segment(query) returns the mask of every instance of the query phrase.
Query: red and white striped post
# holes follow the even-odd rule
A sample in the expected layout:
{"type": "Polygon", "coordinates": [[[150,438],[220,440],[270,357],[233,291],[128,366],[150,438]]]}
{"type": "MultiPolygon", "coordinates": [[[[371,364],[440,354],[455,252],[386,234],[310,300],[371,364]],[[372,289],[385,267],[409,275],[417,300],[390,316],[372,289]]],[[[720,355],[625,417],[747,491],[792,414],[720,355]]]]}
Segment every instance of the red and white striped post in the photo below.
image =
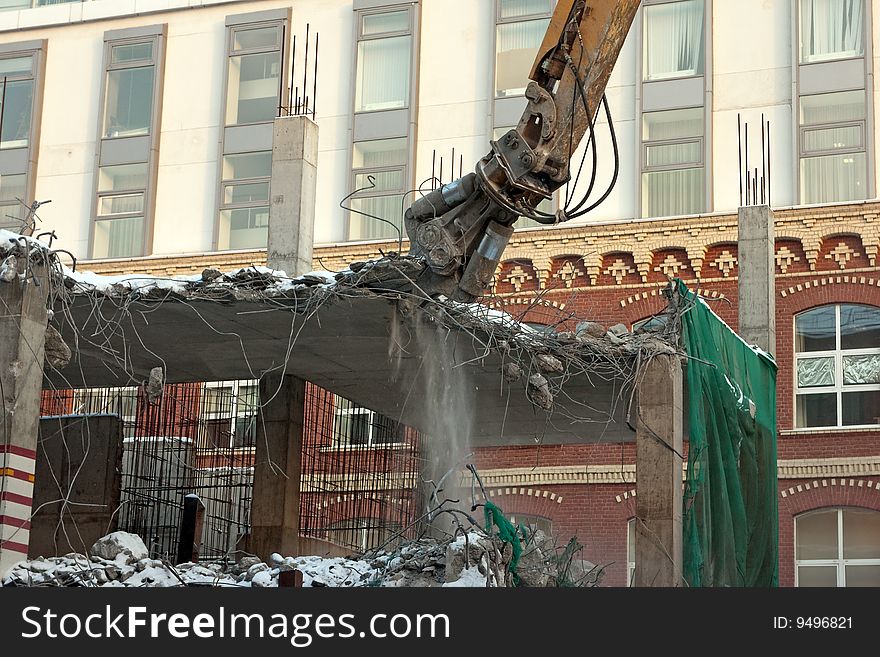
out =
{"type": "Polygon", "coordinates": [[[27,557],[30,527],[43,375],[45,337],[47,322],[47,298],[49,286],[44,253],[32,258],[30,253],[41,248],[30,242],[27,249],[19,242],[15,260],[10,260],[10,249],[14,243],[4,243],[0,256],[8,266],[14,263],[19,273],[10,281],[0,279],[0,410],[0,577],[15,563],[27,557]]]}

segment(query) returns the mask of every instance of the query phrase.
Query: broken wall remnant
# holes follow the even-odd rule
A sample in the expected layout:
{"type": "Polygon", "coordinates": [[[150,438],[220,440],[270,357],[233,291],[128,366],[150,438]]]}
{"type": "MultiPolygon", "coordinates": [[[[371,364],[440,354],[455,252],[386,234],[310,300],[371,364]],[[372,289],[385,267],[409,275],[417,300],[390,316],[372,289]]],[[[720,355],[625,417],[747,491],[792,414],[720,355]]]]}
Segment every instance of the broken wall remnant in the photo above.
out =
{"type": "Polygon", "coordinates": [[[102,536],[116,529],[120,499],[122,453],[122,422],[117,415],[103,414],[45,417],[40,420],[30,537],[28,554],[32,557],[84,551],[102,536]]]}

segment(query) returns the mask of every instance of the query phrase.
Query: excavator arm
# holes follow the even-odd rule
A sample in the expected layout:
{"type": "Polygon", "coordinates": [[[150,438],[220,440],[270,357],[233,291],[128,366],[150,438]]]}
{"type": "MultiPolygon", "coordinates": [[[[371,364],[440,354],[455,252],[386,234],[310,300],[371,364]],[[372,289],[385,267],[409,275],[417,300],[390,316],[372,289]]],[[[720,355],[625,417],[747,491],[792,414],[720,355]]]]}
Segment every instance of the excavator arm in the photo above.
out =
{"type": "Polygon", "coordinates": [[[403,216],[413,255],[425,257],[427,266],[419,285],[430,294],[468,302],[482,295],[489,286],[519,217],[525,216],[550,225],[569,219],[563,209],[552,215],[540,212],[537,206],[570,180],[570,159],[587,132],[591,131],[609,79],[639,5],[639,0],[559,0],[536,58],[525,94],[528,104],[517,127],[491,143],[491,152],[478,162],[475,171],[416,200],[403,216]]]}

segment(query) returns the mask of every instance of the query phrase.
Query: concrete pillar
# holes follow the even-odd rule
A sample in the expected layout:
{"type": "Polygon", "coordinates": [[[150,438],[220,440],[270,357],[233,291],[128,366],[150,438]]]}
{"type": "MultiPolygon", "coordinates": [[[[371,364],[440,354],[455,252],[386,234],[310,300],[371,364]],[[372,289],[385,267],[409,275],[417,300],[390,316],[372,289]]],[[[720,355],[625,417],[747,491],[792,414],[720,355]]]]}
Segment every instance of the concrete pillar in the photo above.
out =
{"type": "Polygon", "coordinates": [[[312,271],[312,256],[315,213],[318,146],[318,126],[306,116],[276,117],[274,125],[270,210],[268,236],[268,266],[274,269],[284,271],[292,277],[312,271]]]}
{"type": "Polygon", "coordinates": [[[768,205],[741,207],[738,213],[739,236],[738,241],[738,332],[749,344],[753,344],[772,354],[776,353],[775,302],[775,237],[773,212],[768,205]]]}
{"type": "Polygon", "coordinates": [[[257,431],[252,505],[251,510],[251,532],[247,550],[266,560],[273,551],[289,557],[298,555],[301,460],[304,420],[305,382],[292,376],[264,376],[260,383],[260,411],[257,431]]]}
{"type": "Polygon", "coordinates": [[[636,427],[636,465],[635,586],[671,587],[682,585],[682,508],[683,390],[681,365],[676,357],[663,355],[651,358],[638,385],[638,415],[636,427]]]}
{"type": "Polygon", "coordinates": [[[18,257],[17,269],[20,275],[28,269],[28,274],[14,277],[12,281],[0,280],[0,380],[3,406],[0,410],[0,576],[16,562],[27,557],[42,387],[45,337],[47,322],[47,298],[49,287],[46,268],[32,262],[23,254],[18,257]]]}

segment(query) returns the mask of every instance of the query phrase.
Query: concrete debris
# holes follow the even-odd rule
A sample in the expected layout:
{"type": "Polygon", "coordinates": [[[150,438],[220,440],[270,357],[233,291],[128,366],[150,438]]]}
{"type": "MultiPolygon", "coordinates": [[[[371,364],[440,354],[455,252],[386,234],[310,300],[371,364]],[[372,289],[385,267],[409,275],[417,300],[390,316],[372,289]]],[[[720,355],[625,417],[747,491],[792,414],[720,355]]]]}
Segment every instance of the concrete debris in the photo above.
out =
{"type": "Polygon", "coordinates": [[[62,369],[68,365],[72,357],[72,352],[69,346],[66,344],[58,330],[50,324],[47,327],[45,337],[45,366],[57,369],[62,369]]]}
{"type": "Polygon", "coordinates": [[[510,383],[514,382],[520,379],[522,375],[522,370],[520,366],[513,362],[506,362],[502,368],[502,374],[505,380],[510,383]]]}
{"type": "Polygon", "coordinates": [[[133,563],[149,556],[149,552],[140,536],[122,531],[117,531],[103,537],[94,544],[91,549],[91,554],[104,559],[114,561],[121,555],[127,555],[133,563]]]}
{"type": "Polygon", "coordinates": [[[158,366],[151,369],[148,380],[145,386],[149,402],[152,404],[156,404],[161,399],[164,385],[164,375],[163,368],[158,366]]]}
{"type": "Polygon", "coordinates": [[[550,410],[553,405],[553,395],[550,390],[548,381],[543,375],[536,373],[529,378],[527,392],[530,399],[537,405],[546,410],[550,410]]]}
{"type": "Polygon", "coordinates": [[[202,281],[207,282],[205,283],[214,281],[222,276],[222,272],[220,270],[212,268],[207,268],[203,270],[201,275],[202,281]]]}
{"type": "Polygon", "coordinates": [[[15,280],[18,275],[17,263],[17,259],[15,255],[10,255],[5,258],[0,266],[0,281],[7,283],[10,283],[15,280]]]}
{"type": "Polygon", "coordinates": [[[564,367],[560,359],[548,354],[539,354],[534,358],[537,368],[544,373],[561,373],[564,371],[564,367]]]}
{"type": "Polygon", "coordinates": [[[584,335],[596,338],[601,338],[605,336],[606,330],[604,326],[596,322],[588,321],[585,321],[577,323],[575,333],[578,336],[584,335]]]}

